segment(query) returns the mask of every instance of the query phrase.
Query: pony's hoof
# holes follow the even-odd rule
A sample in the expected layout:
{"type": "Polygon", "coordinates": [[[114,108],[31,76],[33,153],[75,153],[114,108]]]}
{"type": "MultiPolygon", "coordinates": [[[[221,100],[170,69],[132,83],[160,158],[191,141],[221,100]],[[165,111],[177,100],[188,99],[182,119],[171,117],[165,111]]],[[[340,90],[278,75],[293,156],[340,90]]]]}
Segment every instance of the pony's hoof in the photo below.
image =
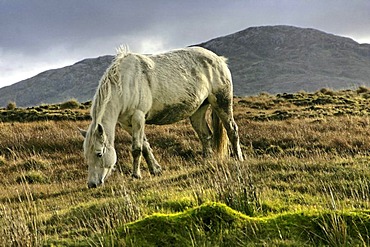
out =
{"type": "Polygon", "coordinates": [[[156,176],[158,176],[162,174],[162,170],[161,167],[159,167],[150,171],[151,175],[156,176]]]}
{"type": "Polygon", "coordinates": [[[134,174],[134,172],[131,176],[133,177],[131,178],[138,179],[142,179],[142,178],[141,174],[134,174]]]}

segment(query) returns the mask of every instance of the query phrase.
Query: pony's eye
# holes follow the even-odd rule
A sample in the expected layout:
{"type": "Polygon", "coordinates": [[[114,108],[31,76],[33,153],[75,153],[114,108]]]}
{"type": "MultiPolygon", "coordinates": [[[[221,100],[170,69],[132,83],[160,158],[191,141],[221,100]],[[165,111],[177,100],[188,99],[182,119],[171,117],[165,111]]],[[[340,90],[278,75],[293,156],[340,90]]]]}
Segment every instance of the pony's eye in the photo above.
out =
{"type": "Polygon", "coordinates": [[[98,153],[96,154],[98,158],[100,158],[104,155],[102,153],[98,153]]]}

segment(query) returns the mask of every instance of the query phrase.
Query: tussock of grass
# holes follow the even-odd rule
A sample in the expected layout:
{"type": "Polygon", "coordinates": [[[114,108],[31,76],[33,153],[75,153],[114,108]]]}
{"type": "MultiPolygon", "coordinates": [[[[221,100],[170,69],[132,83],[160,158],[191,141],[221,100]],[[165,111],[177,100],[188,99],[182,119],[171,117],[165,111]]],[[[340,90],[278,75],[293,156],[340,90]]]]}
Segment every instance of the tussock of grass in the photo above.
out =
{"type": "Polygon", "coordinates": [[[33,184],[37,183],[42,184],[49,183],[49,180],[47,176],[43,173],[39,171],[30,171],[26,173],[21,175],[16,178],[16,182],[20,184],[23,183],[33,184]]]}
{"type": "Polygon", "coordinates": [[[44,170],[50,167],[50,162],[42,158],[42,157],[33,156],[23,162],[21,165],[21,167],[25,170],[44,170]]]}
{"type": "Polygon", "coordinates": [[[0,156],[0,167],[3,166],[7,165],[8,162],[7,161],[5,157],[1,155],[0,156]]]}
{"type": "Polygon", "coordinates": [[[86,203],[71,208],[63,214],[55,214],[44,223],[46,232],[55,232],[82,237],[86,237],[91,235],[91,232],[109,232],[114,231],[114,227],[129,222],[137,220],[140,216],[140,211],[137,204],[127,195],[126,196],[109,200],[104,200],[86,203]],[[89,219],[95,219],[92,221],[89,219]]]}

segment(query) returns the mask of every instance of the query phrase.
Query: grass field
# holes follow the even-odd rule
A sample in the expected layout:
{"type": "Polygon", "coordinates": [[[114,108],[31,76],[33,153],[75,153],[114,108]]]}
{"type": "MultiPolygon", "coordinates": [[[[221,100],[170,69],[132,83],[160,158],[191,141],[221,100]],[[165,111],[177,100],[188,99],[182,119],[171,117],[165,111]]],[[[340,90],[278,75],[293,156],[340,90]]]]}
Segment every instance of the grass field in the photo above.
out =
{"type": "Polygon", "coordinates": [[[244,162],[229,160],[221,161],[214,159],[204,160],[201,155],[201,146],[188,120],[167,126],[147,126],[146,131],[154,153],[164,170],[162,176],[152,177],[144,162],[142,181],[130,178],[131,164],[131,137],[117,126],[116,147],[118,154],[118,170],[109,178],[104,186],[96,189],[87,189],[87,168],[83,161],[82,138],[76,128],[88,128],[88,104],[76,106],[61,105],[45,106],[29,109],[0,109],[0,242],[0,246],[248,246],[370,246],[369,232],[370,228],[370,141],[370,90],[362,87],[357,90],[335,92],[325,89],[311,94],[303,92],[292,94],[273,95],[263,94],[251,97],[235,98],[234,105],[235,118],[239,126],[243,152],[246,158],[244,162]],[[52,118],[53,114],[64,117],[52,118]],[[28,120],[21,116],[31,116],[28,120]]]}

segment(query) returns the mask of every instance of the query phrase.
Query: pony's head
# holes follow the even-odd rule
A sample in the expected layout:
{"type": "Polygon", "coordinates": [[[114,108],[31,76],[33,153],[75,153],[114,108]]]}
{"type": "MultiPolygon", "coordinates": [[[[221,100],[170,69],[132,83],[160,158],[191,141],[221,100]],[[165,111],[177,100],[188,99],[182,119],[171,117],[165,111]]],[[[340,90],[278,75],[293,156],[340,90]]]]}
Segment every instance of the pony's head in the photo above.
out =
{"type": "Polygon", "coordinates": [[[114,168],[117,158],[115,150],[113,146],[109,142],[103,127],[101,124],[94,125],[96,126],[91,125],[88,131],[79,130],[85,139],[83,146],[85,159],[88,165],[88,188],[95,188],[103,184],[105,180],[110,174],[114,168]]]}

